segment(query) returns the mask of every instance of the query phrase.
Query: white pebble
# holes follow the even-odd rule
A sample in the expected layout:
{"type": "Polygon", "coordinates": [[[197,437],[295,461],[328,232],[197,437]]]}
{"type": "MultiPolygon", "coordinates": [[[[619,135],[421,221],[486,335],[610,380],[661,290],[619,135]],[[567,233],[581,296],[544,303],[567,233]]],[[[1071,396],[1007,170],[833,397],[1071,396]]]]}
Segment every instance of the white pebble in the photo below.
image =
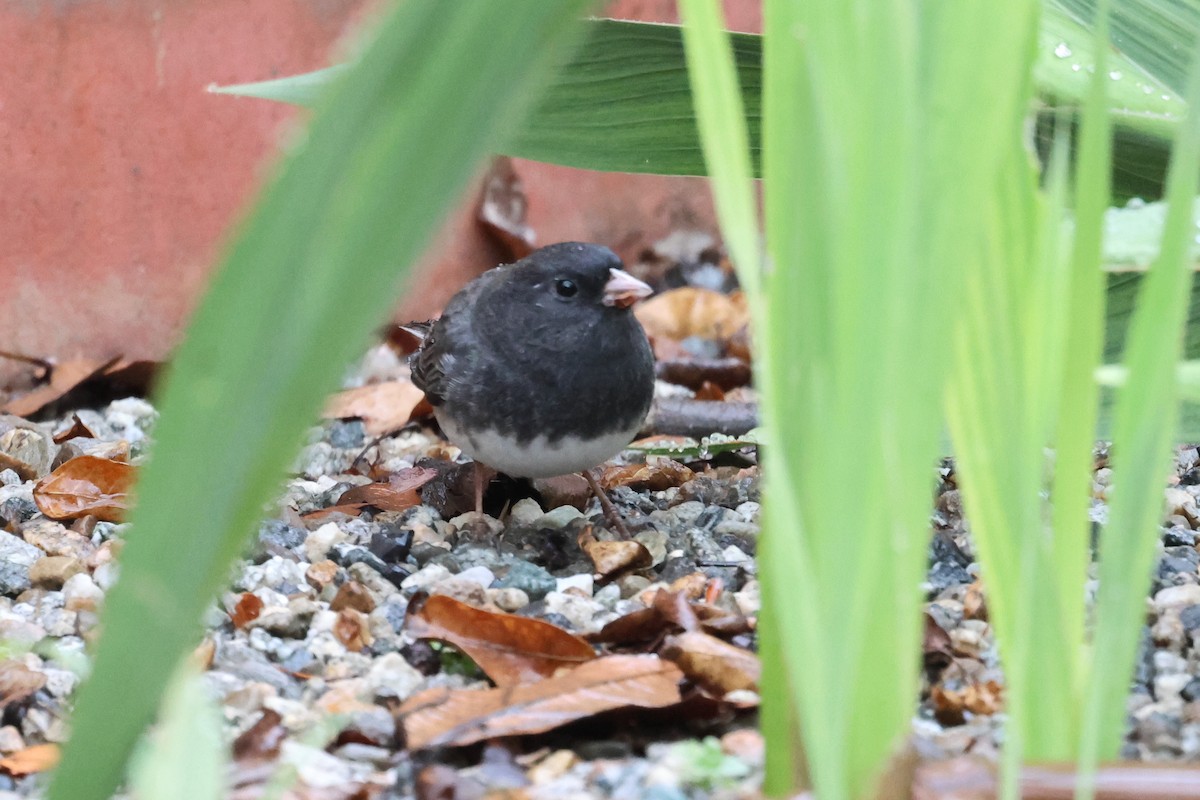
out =
{"type": "Polygon", "coordinates": [[[512,524],[531,525],[543,516],[543,511],[536,501],[531,498],[523,498],[513,505],[510,511],[509,519],[512,524]]]}
{"type": "Polygon", "coordinates": [[[413,592],[423,589],[427,589],[432,586],[451,577],[450,570],[438,564],[429,564],[403,580],[401,587],[404,591],[413,592]]]}
{"type": "Polygon", "coordinates": [[[476,583],[486,589],[490,587],[495,580],[495,575],[491,570],[483,566],[475,566],[458,573],[457,579],[476,583]]]}
{"type": "Polygon", "coordinates": [[[565,592],[569,589],[574,588],[579,590],[586,596],[591,597],[594,592],[594,581],[593,576],[589,573],[581,573],[556,579],[556,590],[559,592],[565,592]]]}
{"type": "Polygon", "coordinates": [[[304,552],[309,563],[315,563],[325,559],[330,549],[335,545],[346,541],[347,535],[336,523],[330,522],[309,533],[304,544],[304,552]]]}
{"type": "Polygon", "coordinates": [[[87,573],[79,573],[69,578],[63,585],[62,593],[64,601],[64,607],[71,611],[78,611],[83,610],[94,611],[104,598],[104,593],[87,573]]]}

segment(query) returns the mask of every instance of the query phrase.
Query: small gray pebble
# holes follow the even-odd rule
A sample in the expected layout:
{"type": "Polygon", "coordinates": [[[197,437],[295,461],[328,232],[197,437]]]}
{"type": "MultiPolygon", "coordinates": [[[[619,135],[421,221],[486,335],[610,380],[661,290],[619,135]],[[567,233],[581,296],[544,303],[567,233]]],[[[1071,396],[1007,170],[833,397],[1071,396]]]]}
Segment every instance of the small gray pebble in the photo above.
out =
{"type": "Polygon", "coordinates": [[[327,439],[332,446],[342,449],[361,448],[365,443],[366,437],[364,424],[362,420],[356,419],[336,420],[330,423],[327,439]]]}
{"type": "Polygon", "coordinates": [[[508,566],[507,573],[502,575],[494,585],[498,588],[516,588],[524,591],[531,600],[540,600],[548,593],[555,590],[557,583],[555,578],[543,568],[522,560],[515,560],[508,566]]]}

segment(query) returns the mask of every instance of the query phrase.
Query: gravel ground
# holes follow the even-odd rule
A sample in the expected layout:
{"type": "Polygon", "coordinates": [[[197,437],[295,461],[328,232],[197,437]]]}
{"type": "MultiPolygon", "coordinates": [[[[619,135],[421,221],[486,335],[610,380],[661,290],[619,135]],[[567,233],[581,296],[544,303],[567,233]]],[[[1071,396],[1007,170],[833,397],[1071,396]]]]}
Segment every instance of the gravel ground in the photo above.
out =
{"type": "MultiPolygon", "coordinates": [[[[314,428],[282,493],[279,515],[266,519],[207,618],[207,686],[223,708],[229,738],[254,747],[267,727],[282,732],[271,762],[296,765],[303,798],[414,797],[419,770],[436,764],[424,777],[451,782],[458,799],[521,786],[529,798],[732,798],[752,796],[761,779],[762,745],[752,710],[688,719],[592,720],[506,748],[496,744],[410,755],[397,742],[392,709],[426,688],[486,686],[483,676],[464,658],[410,637],[402,628],[409,599],[421,590],[540,619],[582,635],[645,605],[653,588],[696,586],[721,608],[753,617],[759,608],[753,556],[758,532],[758,468],[735,464],[660,490],[621,488],[613,494],[630,527],[654,558],[651,568],[601,586],[592,579],[592,566],[575,542],[580,529],[603,519],[594,500],[581,510],[508,487],[503,522],[488,518],[500,547],[464,535],[474,518],[460,515],[462,498],[430,491],[422,505],[396,512],[304,519],[370,479],[346,472],[369,440],[359,421],[330,421],[314,428]],[[346,727],[323,749],[307,739],[336,715],[346,715],[346,727]],[[234,624],[247,601],[258,607],[253,619],[234,624]]],[[[7,468],[0,471],[0,684],[36,673],[45,684],[19,702],[0,702],[0,759],[35,744],[64,742],[67,716],[105,593],[113,584],[124,525],[99,522],[87,536],[41,516],[31,498],[34,483],[7,468]]],[[[949,467],[937,497],[928,581],[930,632],[945,637],[938,653],[927,654],[926,678],[913,728],[919,754],[933,759],[966,753],[995,754],[1003,685],[973,553],[949,467]]],[[[1146,760],[1195,759],[1200,752],[1200,682],[1194,637],[1200,638],[1200,554],[1196,549],[1200,476],[1195,449],[1184,449],[1168,497],[1170,510],[1133,692],[1126,756],[1146,760]]],[[[73,441],[84,452],[104,453],[124,441],[138,462],[157,414],[145,400],[128,399],[77,413],[97,439],[73,441]]],[[[388,473],[410,467],[422,459],[456,455],[427,428],[413,427],[371,449],[368,459],[388,473]]],[[[42,774],[16,778],[0,773],[0,800],[38,796],[46,784],[42,774]]],[[[257,797],[266,776],[259,764],[235,768],[236,797],[257,797]]],[[[69,415],[28,429],[45,440],[71,424],[69,415]]],[[[1097,470],[1095,518],[1102,519],[1109,470],[1097,470]]],[[[367,378],[389,368],[377,354],[363,369],[367,378]]],[[[752,649],[751,636],[733,642],[752,649]]]]}

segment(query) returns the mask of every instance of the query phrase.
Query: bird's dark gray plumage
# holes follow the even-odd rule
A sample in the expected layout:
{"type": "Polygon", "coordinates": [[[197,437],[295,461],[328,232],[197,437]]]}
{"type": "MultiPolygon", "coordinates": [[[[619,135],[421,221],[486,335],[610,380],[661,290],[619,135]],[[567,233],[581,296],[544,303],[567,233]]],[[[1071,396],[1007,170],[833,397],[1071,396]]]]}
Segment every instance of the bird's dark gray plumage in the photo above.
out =
{"type": "Polygon", "coordinates": [[[429,326],[421,347],[409,358],[414,383],[425,392],[446,435],[474,459],[518,477],[544,477],[589,469],[615,455],[635,436],[649,408],[654,386],[653,357],[645,334],[628,305],[649,293],[648,287],[621,271],[622,263],[612,251],[602,246],[570,242],[546,246],[515,263],[488,271],[454,295],[440,318],[429,326]]]}

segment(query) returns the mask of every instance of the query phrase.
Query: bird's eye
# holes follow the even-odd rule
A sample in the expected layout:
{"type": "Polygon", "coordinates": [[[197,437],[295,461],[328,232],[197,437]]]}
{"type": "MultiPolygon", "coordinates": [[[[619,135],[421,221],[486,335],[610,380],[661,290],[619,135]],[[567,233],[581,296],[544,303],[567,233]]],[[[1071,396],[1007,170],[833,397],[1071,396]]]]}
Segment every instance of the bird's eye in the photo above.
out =
{"type": "Polygon", "coordinates": [[[574,281],[560,278],[555,280],[554,285],[558,295],[565,298],[573,297],[578,292],[578,287],[574,281]]]}

